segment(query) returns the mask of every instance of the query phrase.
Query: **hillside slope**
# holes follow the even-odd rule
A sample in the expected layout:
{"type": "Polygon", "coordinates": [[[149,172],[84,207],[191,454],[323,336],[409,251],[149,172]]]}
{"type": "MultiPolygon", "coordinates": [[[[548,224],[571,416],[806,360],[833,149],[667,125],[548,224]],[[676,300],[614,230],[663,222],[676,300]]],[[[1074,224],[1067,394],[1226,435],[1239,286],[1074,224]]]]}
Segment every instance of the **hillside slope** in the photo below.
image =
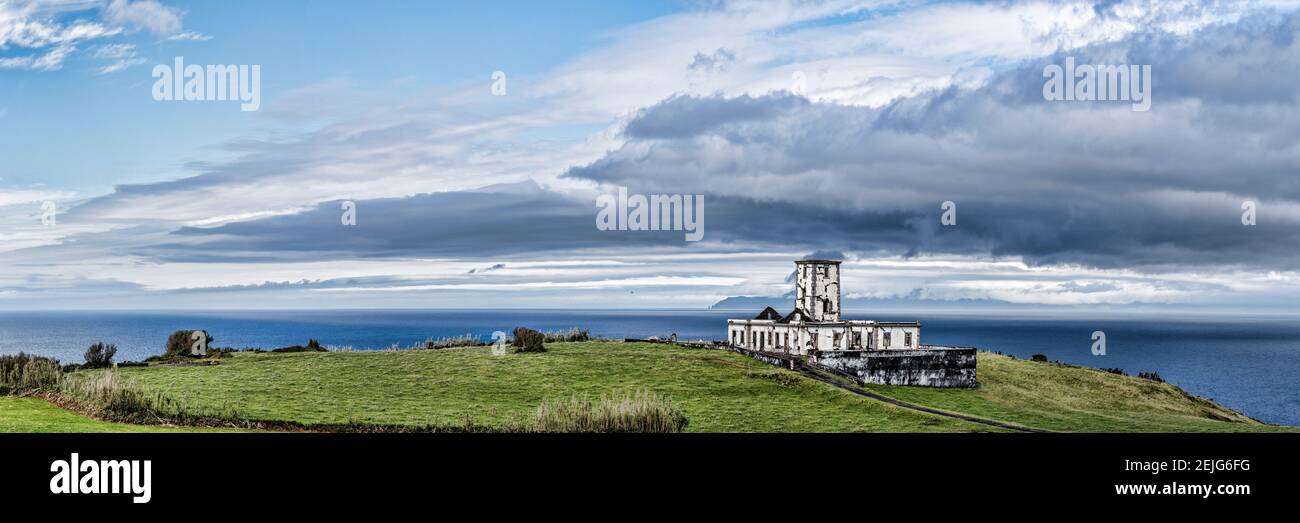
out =
{"type": "MultiPolygon", "coordinates": [[[[1298,427],[1269,426],[1169,385],[1072,366],[1027,361],[980,352],[978,389],[867,386],[874,399],[730,352],[655,344],[610,342],[552,343],[546,353],[493,356],[488,348],[324,353],[239,353],[221,359],[214,365],[132,367],[119,369],[120,376],[197,408],[237,409],[245,418],[316,423],[457,424],[469,418],[494,425],[531,413],[544,400],[648,390],[669,397],[686,411],[693,432],[925,432],[1000,431],[1005,429],[887,404],[880,395],[917,406],[1025,427],[1058,431],[1128,432],[1141,431],[1300,431],[1298,427]]],[[[106,423],[68,412],[37,398],[0,397],[0,432],[92,432],[193,430],[106,423]]]]}
{"type": "Polygon", "coordinates": [[[909,410],[864,398],[733,353],[658,344],[586,342],[548,344],[546,353],[493,356],[488,348],[276,354],[237,353],[214,366],[156,366],[118,370],[150,390],[158,390],[201,408],[232,407],[249,418],[320,423],[362,422],[416,424],[459,421],[468,416],[485,423],[502,422],[513,416],[531,414],[542,400],[647,390],[666,395],[684,408],[689,419],[688,432],[868,432],[872,431],[913,432],[991,431],[995,428],[909,410]]]}
{"type": "MultiPolygon", "coordinates": [[[[911,432],[997,430],[992,428],[887,405],[733,353],[658,344],[587,342],[549,344],[547,353],[494,356],[485,348],[404,351],[279,354],[238,353],[216,366],[161,366],[121,369],[124,374],[150,389],[160,390],[200,406],[234,408],[252,418],[326,423],[350,421],[414,424],[462,419],[468,416],[490,423],[531,412],[541,400],[645,389],[666,395],[683,406],[690,420],[688,431],[824,431],[833,432],[876,431],[911,432]]],[[[986,353],[979,354],[979,389],[969,390],[870,386],[872,391],[916,404],[1033,427],[1063,431],[1254,431],[1295,430],[1259,423],[1218,405],[1188,395],[1173,386],[1076,367],[1024,361],[986,353]]]]}
{"type": "Polygon", "coordinates": [[[114,423],[92,419],[77,413],[63,409],[41,398],[0,396],[0,433],[99,433],[122,432],[215,432],[219,430],[205,428],[152,426],[114,423]]]}
{"type": "Polygon", "coordinates": [[[867,389],[892,398],[957,412],[1055,431],[1108,432],[1294,431],[1300,428],[1264,424],[1210,401],[1190,395],[1174,385],[1113,374],[1090,368],[1052,363],[1032,362],[981,351],[978,355],[978,388],[970,390],[868,385],[867,389]]]}

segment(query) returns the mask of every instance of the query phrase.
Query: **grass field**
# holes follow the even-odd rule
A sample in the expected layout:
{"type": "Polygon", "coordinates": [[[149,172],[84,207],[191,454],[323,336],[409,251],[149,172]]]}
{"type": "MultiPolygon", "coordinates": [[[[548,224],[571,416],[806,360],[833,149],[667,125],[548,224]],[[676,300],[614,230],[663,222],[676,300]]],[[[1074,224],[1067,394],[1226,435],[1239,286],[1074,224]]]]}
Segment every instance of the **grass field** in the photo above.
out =
{"type": "MultiPolygon", "coordinates": [[[[196,408],[234,409],[249,419],[326,423],[362,422],[408,424],[447,423],[472,419],[493,424],[531,415],[541,401],[644,390],[668,396],[688,414],[690,432],[924,432],[989,431],[997,428],[892,406],[729,352],[655,344],[610,342],[548,343],[548,353],[492,355],[489,348],[277,354],[236,353],[211,366],[160,365],[118,369],[121,375],[151,391],[161,391],[196,408]]],[[[978,389],[867,386],[874,392],[921,405],[1027,426],[1060,431],[1275,431],[1300,429],[1262,424],[1213,403],[1184,394],[1174,386],[1084,368],[1026,361],[980,352],[978,389]]],[[[84,431],[141,430],[146,428],[101,423],[68,413],[37,400],[4,398],[0,403],[0,431],[84,431]]]]}
{"type": "Polygon", "coordinates": [[[214,431],[210,429],[202,429],[183,427],[170,427],[135,425],[114,423],[95,420],[56,406],[41,398],[0,396],[0,433],[31,433],[46,432],[69,433],[144,432],[179,432],[214,431]]]}
{"type": "Polygon", "coordinates": [[[275,354],[238,353],[215,366],[126,368],[119,371],[150,390],[161,390],[198,407],[233,407],[249,418],[321,423],[360,422],[414,424],[452,422],[468,416],[490,423],[532,413],[542,400],[645,390],[668,396],[686,411],[689,431],[721,432],[738,431],[922,431],[926,432],[992,430],[984,426],[916,412],[869,400],[736,354],[658,344],[589,342],[548,344],[546,353],[491,355],[489,348],[461,348],[436,350],[275,354]]]}
{"type": "Polygon", "coordinates": [[[981,351],[978,355],[977,375],[980,386],[974,390],[868,385],[867,389],[893,398],[943,409],[1055,431],[1107,432],[1300,431],[1300,428],[1262,424],[1212,402],[1189,395],[1175,386],[1081,367],[1026,361],[981,351]]]}

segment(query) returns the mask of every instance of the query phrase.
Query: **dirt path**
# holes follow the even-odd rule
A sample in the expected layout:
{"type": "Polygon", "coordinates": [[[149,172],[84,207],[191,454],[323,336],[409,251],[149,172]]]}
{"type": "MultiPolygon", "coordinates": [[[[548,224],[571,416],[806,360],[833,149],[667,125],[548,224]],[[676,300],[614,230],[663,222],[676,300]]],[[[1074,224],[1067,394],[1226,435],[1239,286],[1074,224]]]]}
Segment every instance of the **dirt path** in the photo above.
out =
{"type": "Polygon", "coordinates": [[[809,378],[835,386],[858,395],[907,409],[961,420],[1020,432],[1035,433],[1048,433],[1053,431],[1022,426],[1004,422],[936,409],[899,400],[875,393],[859,387],[848,385],[806,368],[800,368],[795,371],[809,378]]]}
{"type": "MultiPolygon", "coordinates": [[[[800,362],[785,355],[765,353],[754,353],[750,350],[733,347],[722,347],[699,343],[676,343],[677,345],[689,347],[726,350],[737,353],[797,372],[807,377],[842,389],[867,398],[886,403],[902,408],[965,421],[1019,432],[1034,433],[1049,433],[1054,431],[1023,426],[1015,424],[958,413],[945,411],[892,398],[866,390],[860,387],[846,384],[821,374],[828,371],[809,368],[800,362]],[[779,360],[780,364],[770,360],[779,360]]],[[[647,341],[630,339],[624,341],[647,341]]]]}

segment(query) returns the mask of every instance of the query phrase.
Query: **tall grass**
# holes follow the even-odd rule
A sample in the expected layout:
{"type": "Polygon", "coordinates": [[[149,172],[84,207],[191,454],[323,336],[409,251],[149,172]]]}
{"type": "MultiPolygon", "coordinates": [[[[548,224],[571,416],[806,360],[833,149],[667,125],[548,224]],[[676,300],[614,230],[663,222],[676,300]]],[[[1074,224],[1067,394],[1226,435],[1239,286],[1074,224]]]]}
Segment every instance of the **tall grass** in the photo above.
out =
{"type": "Polygon", "coordinates": [[[591,340],[588,329],[580,328],[576,326],[567,331],[562,330],[552,331],[543,331],[544,342],[578,342],[591,340]]]}
{"type": "Polygon", "coordinates": [[[150,393],[131,381],[121,378],[116,371],[108,370],[99,372],[82,372],[64,376],[57,399],[97,418],[121,422],[190,424],[195,425],[233,423],[242,422],[242,417],[231,408],[195,410],[185,402],[157,392],[150,393]]]}
{"type": "Polygon", "coordinates": [[[567,400],[543,401],[536,410],[533,430],[539,432],[602,432],[673,433],[683,431],[689,421],[683,411],[666,398],[651,392],[639,391],[634,394],[604,396],[595,401],[575,395],[567,400]]]}
{"type": "Polygon", "coordinates": [[[438,349],[458,347],[471,347],[488,345],[475,336],[467,333],[466,335],[438,338],[428,338],[425,342],[423,346],[417,347],[420,348],[434,350],[438,349]]]}
{"type": "Polygon", "coordinates": [[[87,371],[65,374],[56,360],[20,353],[12,356],[0,356],[0,394],[42,396],[61,405],[94,417],[112,421],[150,423],[160,422],[190,424],[239,420],[239,415],[230,409],[199,412],[182,402],[159,393],[148,393],[134,383],[121,379],[115,370],[87,371]]]}
{"type": "Polygon", "coordinates": [[[0,395],[40,395],[60,405],[96,418],[116,422],[236,427],[272,430],[311,430],[337,432],[682,432],[688,423],[684,412],[666,398],[650,392],[607,396],[594,401],[576,395],[566,400],[549,400],[541,402],[531,419],[523,414],[503,424],[484,424],[468,416],[463,420],[417,426],[360,423],[353,421],[337,424],[305,424],[289,421],[249,420],[231,408],[197,410],[182,401],[157,392],[150,392],[122,377],[113,369],[64,373],[55,359],[21,354],[0,357],[0,395]]]}
{"type": "Polygon", "coordinates": [[[49,358],[25,354],[20,352],[16,355],[10,355],[0,356],[0,394],[16,395],[31,394],[57,390],[61,382],[63,373],[57,361],[49,358]]]}

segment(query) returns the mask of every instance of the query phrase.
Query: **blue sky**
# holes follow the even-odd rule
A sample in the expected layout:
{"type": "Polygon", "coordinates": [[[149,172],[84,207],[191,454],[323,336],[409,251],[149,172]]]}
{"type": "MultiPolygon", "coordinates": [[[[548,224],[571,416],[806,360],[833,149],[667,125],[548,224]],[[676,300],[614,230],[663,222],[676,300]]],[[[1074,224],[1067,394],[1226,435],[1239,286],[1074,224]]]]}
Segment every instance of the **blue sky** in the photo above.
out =
{"type": "Polygon", "coordinates": [[[817,251],[845,259],[845,292],[852,297],[944,304],[983,302],[1087,307],[1208,307],[1269,310],[1293,308],[1300,285],[1300,188],[1292,181],[1300,163],[1293,71],[1300,63],[1296,2],[1103,1],[949,2],[890,1],[692,2],[195,2],[100,0],[0,0],[0,290],[0,308],[493,307],[698,307],[737,295],[782,296],[793,260],[817,251]],[[1126,104],[1046,102],[1041,71],[1070,57],[1085,63],[1146,63],[1154,72],[1152,110],[1134,113],[1126,104]],[[707,203],[705,240],[685,243],[680,232],[600,231],[594,225],[597,197],[621,187],[635,194],[703,194],[707,203]],[[244,113],[237,103],[154,101],[152,69],[179,56],[189,64],[259,65],[261,109],[244,113]],[[957,225],[940,225],[940,203],[957,202],[957,225]],[[342,201],[357,204],[358,225],[340,224],[342,201]],[[1241,204],[1258,206],[1259,224],[1241,225],[1241,204]],[[506,95],[493,96],[493,72],[506,73],[506,95]],[[57,224],[41,223],[44,202],[57,205],[57,224]]]}
{"type": "MultiPolygon", "coordinates": [[[[181,34],[192,33],[203,40],[166,40],[176,35],[130,28],[121,36],[76,43],[78,50],[58,70],[34,74],[27,70],[0,69],[0,107],[6,108],[7,125],[0,126],[0,154],[9,159],[1,175],[10,185],[49,184],[81,191],[107,192],[115,184],[164,180],[181,175],[184,162],[215,157],[213,147],[255,132],[267,124],[219,105],[193,104],[168,107],[150,98],[151,66],[183,55],[190,63],[259,64],[268,72],[264,80],[268,98],[297,87],[336,81],[381,91],[382,96],[403,97],[422,85],[480,81],[498,69],[524,75],[539,73],[601,42],[603,32],[667,13],[680,5],[670,2],[379,2],[364,8],[350,1],[313,1],[308,9],[295,2],[167,2],[182,19],[181,34]],[[110,75],[97,72],[114,61],[94,58],[95,48],[116,44],[129,44],[144,62],[110,75]]],[[[96,18],[95,3],[80,2],[50,15],[64,23],[96,18]]],[[[0,56],[35,54],[10,44],[0,56]]]]}

